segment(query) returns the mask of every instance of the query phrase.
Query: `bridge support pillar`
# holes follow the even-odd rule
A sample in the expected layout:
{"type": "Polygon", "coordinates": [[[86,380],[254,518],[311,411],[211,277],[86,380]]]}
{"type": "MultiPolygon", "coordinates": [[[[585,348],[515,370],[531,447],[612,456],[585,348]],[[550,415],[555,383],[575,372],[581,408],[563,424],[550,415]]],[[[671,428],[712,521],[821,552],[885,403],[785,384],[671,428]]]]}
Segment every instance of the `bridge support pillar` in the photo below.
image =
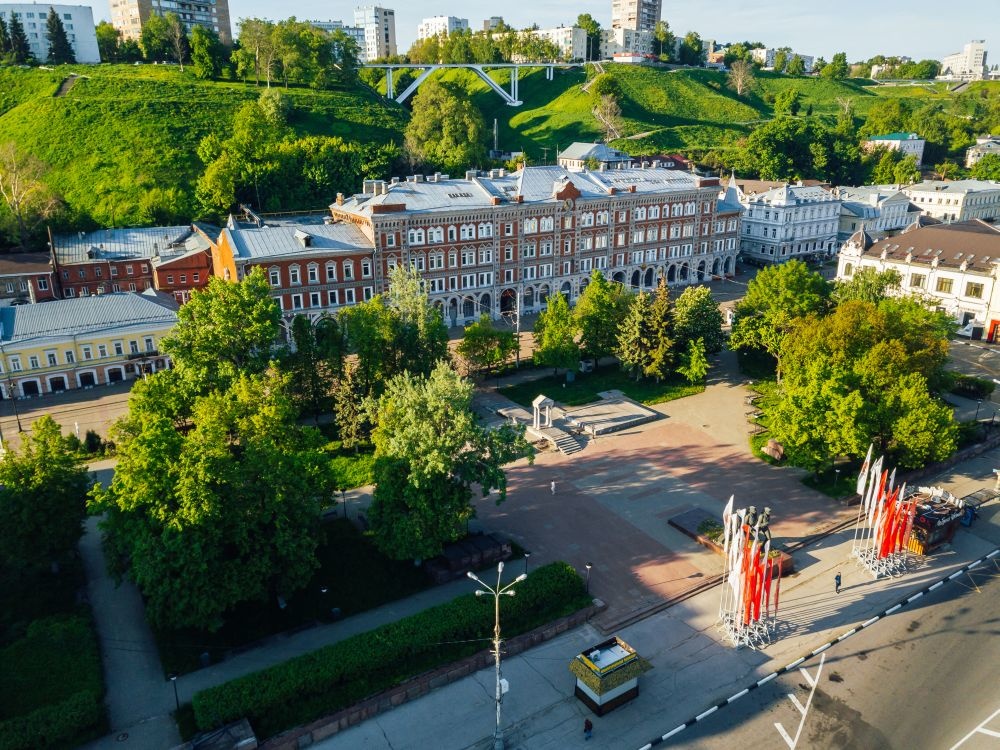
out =
{"type": "Polygon", "coordinates": [[[386,68],[386,75],[387,73],[386,82],[387,90],[386,94],[386,98],[393,99],[395,95],[394,89],[393,74],[393,68],[386,68]]]}

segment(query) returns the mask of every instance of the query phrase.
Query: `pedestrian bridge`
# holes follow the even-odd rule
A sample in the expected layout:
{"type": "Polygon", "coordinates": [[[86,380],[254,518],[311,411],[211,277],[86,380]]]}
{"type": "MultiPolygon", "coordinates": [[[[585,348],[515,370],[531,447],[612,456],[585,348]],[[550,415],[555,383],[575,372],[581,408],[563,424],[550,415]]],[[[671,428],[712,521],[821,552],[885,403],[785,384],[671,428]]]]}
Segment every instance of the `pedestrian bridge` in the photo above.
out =
{"type": "Polygon", "coordinates": [[[523,63],[443,64],[364,64],[365,68],[386,70],[387,97],[401,104],[405,102],[428,77],[437,70],[460,68],[472,71],[503,99],[510,106],[520,106],[523,102],[519,99],[518,90],[519,72],[521,68],[545,68],[547,80],[553,80],[555,68],[583,67],[584,63],[527,62],[523,63]],[[422,71],[415,80],[400,93],[396,95],[393,77],[396,70],[418,70],[422,71]],[[493,69],[512,69],[509,93],[485,72],[493,69]]]}

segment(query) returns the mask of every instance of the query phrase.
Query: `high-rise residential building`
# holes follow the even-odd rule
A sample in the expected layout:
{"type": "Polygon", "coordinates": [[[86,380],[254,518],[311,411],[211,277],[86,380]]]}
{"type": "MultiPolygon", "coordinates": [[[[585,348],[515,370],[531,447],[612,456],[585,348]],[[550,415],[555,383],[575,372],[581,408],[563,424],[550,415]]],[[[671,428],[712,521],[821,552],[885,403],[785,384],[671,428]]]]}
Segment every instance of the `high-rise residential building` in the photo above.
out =
{"type": "Polygon", "coordinates": [[[363,62],[367,61],[366,54],[366,46],[365,29],[355,26],[347,26],[342,21],[336,20],[320,21],[314,20],[306,22],[314,27],[329,32],[342,31],[355,42],[358,48],[359,61],[363,62]]]}
{"type": "Polygon", "coordinates": [[[941,78],[968,80],[973,79],[982,79],[985,74],[987,53],[984,40],[973,40],[963,46],[963,51],[943,57],[941,61],[941,78]]]}
{"type": "Polygon", "coordinates": [[[493,31],[504,25],[504,20],[502,16],[492,16],[488,19],[484,20],[483,25],[483,31],[488,32],[493,31]]]}
{"type": "Polygon", "coordinates": [[[657,24],[661,19],[661,12],[662,0],[612,0],[612,29],[626,29],[652,32],[657,24]]]}
{"type": "Polygon", "coordinates": [[[121,33],[124,38],[138,40],[143,26],[152,15],[162,16],[171,12],[177,14],[189,32],[194,26],[201,26],[215,32],[224,44],[232,45],[232,38],[228,0],[110,0],[111,22],[121,33]]]}
{"type": "Polygon", "coordinates": [[[460,30],[469,30],[469,24],[468,19],[449,16],[437,16],[423,19],[418,27],[417,34],[417,40],[439,36],[449,36],[453,31],[460,30]]]}
{"type": "Polygon", "coordinates": [[[46,21],[50,7],[54,9],[62,22],[77,62],[84,63],[100,63],[100,57],[96,37],[92,8],[88,6],[74,5],[42,5],[30,3],[2,3],[0,7],[0,16],[8,25],[11,18],[16,16],[24,28],[32,55],[41,62],[45,62],[49,46],[47,36],[46,21]]]}
{"type": "Polygon", "coordinates": [[[397,55],[397,49],[394,10],[376,6],[362,6],[355,9],[354,16],[354,26],[364,30],[364,44],[362,48],[362,61],[366,62],[389,57],[397,55]]]}

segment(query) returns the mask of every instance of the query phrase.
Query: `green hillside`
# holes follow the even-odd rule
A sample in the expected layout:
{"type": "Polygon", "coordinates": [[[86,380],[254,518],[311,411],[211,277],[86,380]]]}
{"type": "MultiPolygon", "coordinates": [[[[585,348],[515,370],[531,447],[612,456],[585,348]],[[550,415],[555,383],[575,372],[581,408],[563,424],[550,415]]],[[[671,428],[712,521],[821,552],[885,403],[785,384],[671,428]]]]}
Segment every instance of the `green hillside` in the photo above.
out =
{"type": "MultiPolygon", "coordinates": [[[[38,69],[0,68],[0,143],[12,142],[50,166],[49,183],[62,194],[77,224],[122,225],[155,222],[158,203],[167,202],[190,215],[195,182],[204,168],[197,155],[198,143],[211,132],[225,138],[235,111],[243,102],[257,99],[262,89],[241,83],[201,81],[173,66],[62,66],[57,73],[38,69]],[[81,74],[63,96],[55,96],[60,85],[72,70],[81,74]]],[[[361,142],[400,142],[407,115],[405,110],[364,89],[348,92],[293,88],[283,91],[295,106],[289,120],[298,135],[328,135],[361,142]]]]}

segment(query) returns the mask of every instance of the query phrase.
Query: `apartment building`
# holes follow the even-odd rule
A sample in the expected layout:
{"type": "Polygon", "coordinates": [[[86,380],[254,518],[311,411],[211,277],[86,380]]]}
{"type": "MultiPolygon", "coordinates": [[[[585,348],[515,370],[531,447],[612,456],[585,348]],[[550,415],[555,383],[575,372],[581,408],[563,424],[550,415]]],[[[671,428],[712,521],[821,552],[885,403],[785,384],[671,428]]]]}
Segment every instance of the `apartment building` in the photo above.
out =
{"type": "Polygon", "coordinates": [[[124,38],[138,41],[144,24],[154,15],[161,16],[173,11],[181,20],[189,32],[194,26],[201,26],[215,32],[224,44],[231,45],[233,41],[228,0],[154,0],[110,0],[111,22],[124,38]]]}
{"type": "Polygon", "coordinates": [[[8,26],[12,17],[17,17],[24,28],[31,54],[40,62],[46,62],[49,48],[46,21],[50,7],[54,10],[61,20],[68,39],[78,63],[101,63],[97,41],[92,7],[82,5],[58,5],[27,3],[0,3],[0,16],[8,26]]]}
{"type": "Polygon", "coordinates": [[[561,59],[568,61],[587,60],[589,39],[585,30],[577,26],[548,29],[534,30],[533,34],[541,39],[549,41],[559,48],[561,59]]]}
{"type": "Polygon", "coordinates": [[[159,351],[161,339],[168,334],[177,322],[176,304],[170,297],[151,290],[142,294],[117,293],[48,302],[41,305],[25,305],[0,308],[0,394],[4,399],[29,397],[128,380],[169,367],[169,359],[159,351]]]}
{"type": "Polygon", "coordinates": [[[25,253],[0,255],[0,300],[7,300],[9,304],[19,304],[41,302],[57,298],[56,288],[48,254],[42,253],[25,253]]]}
{"type": "Polygon", "coordinates": [[[872,236],[878,238],[901,231],[911,224],[919,213],[911,204],[908,197],[894,185],[882,186],[838,187],[833,189],[834,194],[842,201],[839,219],[837,239],[838,247],[860,230],[872,236]]]}
{"type": "Polygon", "coordinates": [[[315,20],[306,22],[318,29],[329,32],[341,31],[353,40],[357,46],[360,62],[367,62],[366,51],[366,42],[365,29],[355,26],[351,26],[345,25],[343,21],[337,20],[322,21],[315,20]]]}
{"type": "Polygon", "coordinates": [[[744,191],[734,176],[727,185],[725,198],[730,203],[738,203],[743,206],[740,251],[744,259],[757,264],[777,264],[791,259],[833,255],[838,246],[837,237],[842,200],[829,190],[821,187],[785,183],[762,192],[744,191]]]}
{"type": "Polygon", "coordinates": [[[361,46],[363,63],[398,55],[397,48],[395,22],[395,13],[393,9],[376,6],[362,6],[355,9],[354,16],[354,26],[363,30],[364,36],[364,42],[361,46]]]}
{"type": "Polygon", "coordinates": [[[213,239],[218,231],[203,224],[164,227],[108,229],[87,233],[53,236],[51,242],[51,263],[60,298],[70,298],[120,292],[141,292],[152,288],[171,294],[178,302],[188,301],[192,290],[204,287],[210,278],[213,239]]]}
{"type": "Polygon", "coordinates": [[[838,279],[849,279],[861,268],[873,268],[879,271],[896,270],[901,278],[900,294],[918,294],[924,296],[962,325],[972,322],[982,324],[990,341],[996,341],[1000,327],[1000,286],[997,282],[1000,253],[1000,230],[978,219],[956,223],[921,227],[916,225],[899,235],[875,242],[864,232],[857,233],[841,248],[838,265],[838,279]]]}
{"type": "Polygon", "coordinates": [[[661,0],[612,0],[612,29],[626,29],[636,31],[652,32],[657,24],[661,19],[661,0]]]}
{"type": "Polygon", "coordinates": [[[962,51],[945,56],[941,61],[941,72],[938,78],[965,80],[979,80],[985,78],[987,67],[987,53],[984,40],[973,40],[963,46],[962,51]]]}
{"type": "Polygon", "coordinates": [[[914,205],[924,214],[942,221],[959,222],[977,218],[992,222],[1000,218],[1000,182],[967,179],[951,181],[925,181],[917,184],[901,187],[903,191],[914,205]]]}
{"type": "Polygon", "coordinates": [[[1000,135],[988,135],[976,137],[976,144],[967,149],[965,164],[966,168],[971,168],[985,156],[991,154],[1000,156],[1000,135]]]}
{"type": "Polygon", "coordinates": [[[468,19],[449,16],[435,16],[428,18],[424,18],[418,26],[417,35],[418,40],[442,36],[447,37],[454,31],[464,31],[469,29],[469,24],[468,19]]]}
{"type": "Polygon", "coordinates": [[[898,132],[884,135],[872,136],[862,143],[862,147],[869,152],[878,149],[885,149],[899,152],[904,156],[915,156],[917,166],[921,166],[923,154],[926,143],[917,133],[898,132]]]}
{"type": "MultiPolygon", "coordinates": [[[[776,55],[781,50],[774,48],[756,48],[751,51],[752,59],[763,68],[772,70],[775,64],[776,55]]],[[[815,60],[814,56],[793,52],[785,51],[786,58],[786,62],[797,56],[802,60],[806,74],[813,71],[815,60]]]]}

